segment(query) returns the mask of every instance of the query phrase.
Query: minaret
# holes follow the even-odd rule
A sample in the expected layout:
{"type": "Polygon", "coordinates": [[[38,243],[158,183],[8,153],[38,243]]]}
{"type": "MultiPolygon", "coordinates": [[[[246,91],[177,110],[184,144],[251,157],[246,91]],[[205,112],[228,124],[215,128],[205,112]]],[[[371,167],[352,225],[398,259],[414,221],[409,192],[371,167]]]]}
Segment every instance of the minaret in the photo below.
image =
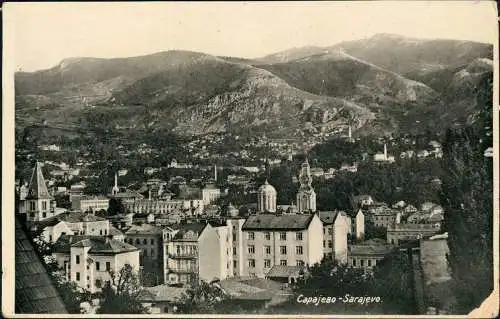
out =
{"type": "Polygon", "coordinates": [[[352,142],[352,126],[349,122],[348,133],[348,141],[351,142],[352,142]]]}
{"type": "Polygon", "coordinates": [[[214,181],[217,182],[217,165],[214,165],[214,181]]]}
{"type": "Polygon", "coordinates": [[[119,193],[119,189],[117,179],[117,175],[115,172],[114,183],[114,187],[112,189],[112,195],[117,195],[115,194],[119,193]]]}
{"type": "Polygon", "coordinates": [[[310,211],[315,212],[316,210],[316,195],[314,190],[312,186],[312,179],[310,171],[310,168],[307,157],[305,161],[302,165],[301,170],[299,177],[300,186],[297,195],[297,208],[299,213],[308,212],[310,211]]]}
{"type": "Polygon", "coordinates": [[[384,143],[384,160],[388,161],[387,160],[388,158],[387,149],[387,145],[388,144],[384,143]]]}

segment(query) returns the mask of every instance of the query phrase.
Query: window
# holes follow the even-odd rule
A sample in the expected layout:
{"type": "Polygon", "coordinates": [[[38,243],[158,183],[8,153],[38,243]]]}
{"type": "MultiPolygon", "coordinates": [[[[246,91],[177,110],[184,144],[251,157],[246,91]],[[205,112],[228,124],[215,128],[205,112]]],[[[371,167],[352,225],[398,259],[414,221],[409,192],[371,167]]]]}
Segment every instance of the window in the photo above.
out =
{"type": "Polygon", "coordinates": [[[52,242],[52,235],[49,235],[49,242],[52,242]]]}
{"type": "Polygon", "coordinates": [[[97,288],[101,288],[102,286],[102,281],[99,279],[98,278],[95,282],[95,285],[97,288]]]}
{"type": "Polygon", "coordinates": [[[237,241],[237,237],[236,233],[233,233],[232,235],[233,241],[237,241]]]}
{"type": "Polygon", "coordinates": [[[269,259],[265,259],[264,262],[264,268],[270,268],[271,266],[271,260],[269,259]]]}
{"type": "Polygon", "coordinates": [[[255,238],[255,233],[253,232],[249,232],[248,235],[248,240],[254,240],[255,238]]]}
{"type": "Polygon", "coordinates": [[[153,249],[151,249],[150,256],[153,257],[154,257],[155,254],[155,250],[153,249]]]}
{"type": "Polygon", "coordinates": [[[285,266],[287,266],[287,260],[280,260],[280,265],[285,266]]]}
{"type": "Polygon", "coordinates": [[[331,235],[332,235],[332,228],[328,228],[328,234],[331,235]]]}
{"type": "Polygon", "coordinates": [[[248,262],[250,268],[254,268],[255,266],[255,259],[249,259],[248,262]]]}
{"type": "Polygon", "coordinates": [[[303,253],[303,246],[296,246],[296,254],[298,255],[302,255],[303,253]]]}
{"type": "Polygon", "coordinates": [[[282,255],[286,255],[287,253],[287,247],[285,246],[280,246],[280,252],[282,255]]]}
{"type": "MultiPolygon", "coordinates": [[[[30,202],[30,206],[29,204],[30,207],[30,210],[35,210],[35,202],[30,202]]],[[[34,217],[34,213],[33,216],[31,217],[34,217]]]]}
{"type": "Polygon", "coordinates": [[[267,254],[271,254],[271,246],[267,245],[269,246],[265,246],[265,253],[267,254]]]}
{"type": "Polygon", "coordinates": [[[135,241],[136,244],[140,244],[140,240],[137,238],[135,241]]]}
{"type": "Polygon", "coordinates": [[[352,262],[353,266],[356,266],[356,259],[353,259],[352,262]]]}
{"type": "Polygon", "coordinates": [[[145,250],[144,248],[143,253],[144,256],[148,256],[148,253],[146,248],[145,250]]]}
{"type": "Polygon", "coordinates": [[[280,235],[280,240],[286,240],[286,232],[281,232],[280,235]]]}
{"type": "Polygon", "coordinates": [[[330,240],[328,240],[328,248],[332,248],[332,241],[330,240]]]}
{"type": "Polygon", "coordinates": [[[110,269],[111,271],[110,262],[106,262],[106,271],[110,271],[110,269]]]}
{"type": "Polygon", "coordinates": [[[46,212],[43,212],[42,215],[43,218],[46,218],[47,214],[46,212]]]}
{"type": "Polygon", "coordinates": [[[302,241],[301,240],[303,239],[303,235],[302,232],[297,232],[296,235],[296,240],[302,241]]]}
{"type": "Polygon", "coordinates": [[[76,257],[76,264],[80,264],[80,256],[78,255],[74,256],[76,257]]]}
{"type": "Polygon", "coordinates": [[[102,228],[99,232],[102,237],[102,228]]]}
{"type": "Polygon", "coordinates": [[[296,262],[296,266],[300,267],[304,266],[304,261],[300,260],[297,260],[296,262]]]}
{"type": "Polygon", "coordinates": [[[233,268],[237,268],[237,261],[235,260],[233,260],[233,268]]]}
{"type": "Polygon", "coordinates": [[[147,239],[145,239],[147,238],[143,239],[143,244],[146,245],[147,245],[147,239]]]}
{"type": "Polygon", "coordinates": [[[254,254],[255,252],[255,246],[253,245],[249,245],[248,248],[248,253],[250,254],[254,254]]]}
{"type": "Polygon", "coordinates": [[[35,217],[35,213],[33,212],[31,212],[30,215],[31,218],[34,218],[35,217]]]}
{"type": "Polygon", "coordinates": [[[323,232],[325,235],[326,231],[326,228],[323,228],[323,232]]]}
{"type": "Polygon", "coordinates": [[[371,260],[368,260],[367,263],[368,263],[368,267],[371,267],[371,260]]]}
{"type": "Polygon", "coordinates": [[[270,236],[271,238],[270,232],[266,232],[264,238],[265,236],[265,240],[270,240],[270,236]]]}
{"type": "Polygon", "coordinates": [[[96,270],[99,271],[100,269],[100,262],[96,262],[96,270]]]}
{"type": "Polygon", "coordinates": [[[76,281],[80,281],[80,272],[76,272],[76,281]]]}
{"type": "Polygon", "coordinates": [[[150,244],[153,245],[155,244],[155,240],[153,238],[150,240],[150,244]]]}
{"type": "Polygon", "coordinates": [[[323,248],[327,247],[326,246],[326,243],[324,239],[323,241],[323,248]]]}
{"type": "Polygon", "coordinates": [[[233,247],[233,255],[236,255],[237,253],[237,247],[233,247]]]}
{"type": "Polygon", "coordinates": [[[47,202],[43,201],[42,204],[42,210],[47,210],[47,202]]]}
{"type": "Polygon", "coordinates": [[[360,266],[364,267],[362,266],[364,266],[364,261],[362,258],[360,261],[360,266]]]}

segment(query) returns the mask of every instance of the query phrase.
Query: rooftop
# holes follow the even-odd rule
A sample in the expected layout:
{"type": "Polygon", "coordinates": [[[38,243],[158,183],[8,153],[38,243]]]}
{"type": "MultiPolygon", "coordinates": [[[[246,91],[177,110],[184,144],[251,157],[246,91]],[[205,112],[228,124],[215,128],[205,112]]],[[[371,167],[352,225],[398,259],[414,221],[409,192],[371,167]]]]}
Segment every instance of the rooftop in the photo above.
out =
{"type": "Polygon", "coordinates": [[[173,302],[182,297],[183,293],[187,291],[187,288],[179,287],[174,287],[166,285],[158,285],[160,286],[148,287],[144,288],[140,293],[137,300],[144,301],[152,301],[173,302]]]}
{"type": "Polygon", "coordinates": [[[258,214],[258,215],[250,215],[243,225],[241,230],[290,230],[288,231],[297,230],[303,230],[307,229],[315,214],[285,214],[281,215],[273,214],[258,214]]]}
{"type": "Polygon", "coordinates": [[[355,245],[351,245],[349,251],[349,255],[385,255],[389,253],[393,250],[393,246],[389,245],[383,241],[383,243],[378,241],[368,241],[355,245]]]}
{"type": "Polygon", "coordinates": [[[336,220],[339,215],[341,216],[344,215],[345,217],[345,212],[341,211],[321,211],[320,213],[319,211],[319,216],[323,224],[333,224],[336,220]]]}
{"type": "Polygon", "coordinates": [[[106,221],[106,219],[102,217],[97,216],[90,213],[84,212],[71,212],[66,214],[58,216],[60,221],[64,221],[69,223],[88,222],[106,221]]]}
{"type": "Polygon", "coordinates": [[[179,225],[179,230],[175,235],[173,239],[174,240],[181,240],[183,239],[185,234],[191,231],[198,236],[200,235],[207,225],[207,223],[200,223],[196,222],[198,223],[192,223],[179,225]]]}
{"type": "Polygon", "coordinates": [[[115,254],[129,252],[138,250],[135,246],[102,236],[74,235],[62,235],[55,244],[55,252],[68,253],[70,252],[70,247],[91,247],[88,253],[115,254]]]}
{"type": "Polygon", "coordinates": [[[144,223],[146,224],[138,225],[132,225],[130,229],[128,229],[125,233],[126,235],[141,234],[162,234],[162,230],[161,228],[154,225],[148,224],[144,223]]]}
{"type": "Polygon", "coordinates": [[[33,170],[30,180],[26,197],[26,199],[52,199],[52,197],[49,193],[46,184],[42,171],[40,163],[37,161],[33,170]]]}
{"type": "Polygon", "coordinates": [[[16,219],[15,224],[15,313],[21,313],[42,314],[40,313],[63,314],[68,313],[57,290],[53,285],[50,277],[40,258],[35,251],[33,246],[20,222],[16,219]]]}
{"type": "Polygon", "coordinates": [[[296,266],[292,266],[274,265],[269,271],[266,275],[266,277],[281,277],[279,278],[298,277],[302,271],[300,270],[304,271],[302,267],[296,266]]]}

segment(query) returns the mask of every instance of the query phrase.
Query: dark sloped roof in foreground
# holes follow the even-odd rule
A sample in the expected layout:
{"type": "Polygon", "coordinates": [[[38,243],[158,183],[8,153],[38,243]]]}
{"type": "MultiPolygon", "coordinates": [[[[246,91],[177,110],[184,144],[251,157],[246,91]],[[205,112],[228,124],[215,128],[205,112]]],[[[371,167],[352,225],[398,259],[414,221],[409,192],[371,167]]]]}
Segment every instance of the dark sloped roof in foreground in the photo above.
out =
{"type": "Polygon", "coordinates": [[[116,254],[139,250],[135,246],[102,236],[76,235],[62,235],[55,244],[55,252],[66,253],[70,253],[70,247],[91,247],[88,253],[116,254]]]}
{"type": "Polygon", "coordinates": [[[15,313],[39,314],[43,313],[58,314],[66,314],[68,313],[58,292],[54,286],[48,273],[43,263],[40,259],[26,233],[16,218],[15,239],[15,313]]]}
{"type": "Polygon", "coordinates": [[[307,229],[314,216],[313,214],[285,214],[281,215],[273,214],[259,214],[257,215],[251,215],[245,222],[242,227],[242,230],[290,230],[288,231],[297,230],[303,230],[307,229]]]}

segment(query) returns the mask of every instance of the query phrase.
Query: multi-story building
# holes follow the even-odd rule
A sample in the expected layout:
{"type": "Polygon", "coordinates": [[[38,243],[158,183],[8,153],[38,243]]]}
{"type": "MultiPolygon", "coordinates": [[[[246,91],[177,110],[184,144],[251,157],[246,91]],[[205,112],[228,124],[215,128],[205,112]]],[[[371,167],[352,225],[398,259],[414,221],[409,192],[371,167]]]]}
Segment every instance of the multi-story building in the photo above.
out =
{"type": "Polygon", "coordinates": [[[185,211],[194,212],[203,212],[204,202],[202,199],[192,199],[188,200],[180,199],[142,199],[136,200],[132,199],[128,199],[123,201],[125,208],[129,211],[135,214],[144,214],[148,213],[159,214],[168,214],[168,213],[185,211]]]}
{"type": "Polygon", "coordinates": [[[351,245],[349,248],[348,258],[349,257],[348,265],[357,268],[361,268],[371,272],[378,262],[383,259],[393,250],[393,246],[389,245],[382,240],[378,239],[372,239],[355,245],[351,245]]]}
{"type": "Polygon", "coordinates": [[[151,286],[163,283],[163,232],[161,228],[150,224],[143,224],[141,225],[134,225],[125,232],[125,242],[138,248],[140,252],[140,264],[143,268],[143,272],[142,274],[145,280],[144,283],[151,286]]]}
{"type": "Polygon", "coordinates": [[[250,216],[245,222],[242,227],[243,237],[243,247],[244,251],[241,259],[243,263],[243,268],[242,275],[253,277],[265,277],[266,273],[275,265],[300,267],[320,262],[323,257],[323,226],[321,221],[317,214],[260,214],[250,216]]]}
{"type": "Polygon", "coordinates": [[[348,227],[348,233],[358,241],[360,241],[364,240],[365,228],[365,217],[363,212],[361,208],[359,210],[352,212],[348,213],[348,221],[347,219],[348,227]]]}
{"type": "Polygon", "coordinates": [[[189,223],[178,226],[180,227],[164,245],[165,257],[165,282],[169,284],[189,284],[199,280],[210,281],[217,279],[222,279],[221,265],[224,261],[215,256],[220,256],[220,239],[215,229],[209,223],[189,223]]]}
{"type": "Polygon", "coordinates": [[[103,210],[108,210],[109,206],[109,198],[102,196],[74,196],[72,202],[71,201],[72,206],[72,210],[84,212],[90,210],[96,211],[103,210]]]}
{"type": "Polygon", "coordinates": [[[127,265],[131,266],[133,271],[137,273],[140,269],[139,262],[139,250],[134,246],[102,236],[62,235],[56,243],[53,254],[59,267],[63,269],[66,279],[74,282],[80,287],[93,293],[101,291],[103,286],[107,284],[113,285],[111,273],[118,273],[121,269],[127,265]]]}
{"type": "Polygon", "coordinates": [[[440,231],[441,227],[440,223],[427,223],[423,224],[403,223],[398,224],[396,223],[388,227],[387,232],[387,242],[390,244],[398,245],[400,241],[414,240],[431,236],[436,234],[440,231]]]}
{"type": "Polygon", "coordinates": [[[212,184],[207,184],[202,190],[202,196],[203,204],[206,206],[211,204],[215,202],[221,196],[221,192],[219,188],[212,184]]]}
{"type": "Polygon", "coordinates": [[[388,207],[385,205],[376,205],[367,209],[365,212],[366,221],[377,227],[389,228],[388,227],[396,222],[396,218],[399,212],[399,210],[388,207]]]}
{"type": "Polygon", "coordinates": [[[318,213],[323,226],[323,248],[324,256],[330,259],[345,263],[347,262],[347,239],[350,225],[349,218],[344,211],[323,211],[318,213]]]}

